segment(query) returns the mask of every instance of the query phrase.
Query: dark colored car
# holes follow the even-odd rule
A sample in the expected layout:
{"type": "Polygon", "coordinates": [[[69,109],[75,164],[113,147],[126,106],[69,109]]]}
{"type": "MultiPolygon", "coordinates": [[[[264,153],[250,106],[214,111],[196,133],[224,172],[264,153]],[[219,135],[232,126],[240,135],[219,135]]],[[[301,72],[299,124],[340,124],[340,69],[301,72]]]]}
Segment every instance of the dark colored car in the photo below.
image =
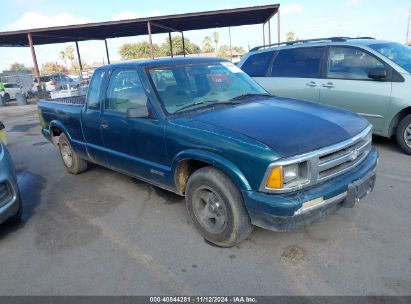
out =
{"type": "MultiPolygon", "coordinates": [[[[0,223],[7,221],[17,221],[21,219],[22,213],[22,209],[20,197],[17,182],[17,180],[12,160],[4,142],[0,139],[0,223]]],[[[4,129],[2,124],[0,121],[0,129],[4,129]]]]}
{"type": "Polygon", "coordinates": [[[371,126],[366,120],[350,112],[309,102],[272,97],[238,67],[222,59],[189,58],[135,62],[106,66],[95,70],[86,98],[71,98],[38,102],[43,135],[58,147],[65,166],[73,175],[86,170],[88,162],[96,163],[143,180],[186,197],[187,209],[195,225],[203,237],[220,246],[232,246],[245,239],[251,232],[254,225],[278,231],[295,229],[319,219],[342,206],[350,207],[373,190],[378,153],[372,146],[371,126]]]}

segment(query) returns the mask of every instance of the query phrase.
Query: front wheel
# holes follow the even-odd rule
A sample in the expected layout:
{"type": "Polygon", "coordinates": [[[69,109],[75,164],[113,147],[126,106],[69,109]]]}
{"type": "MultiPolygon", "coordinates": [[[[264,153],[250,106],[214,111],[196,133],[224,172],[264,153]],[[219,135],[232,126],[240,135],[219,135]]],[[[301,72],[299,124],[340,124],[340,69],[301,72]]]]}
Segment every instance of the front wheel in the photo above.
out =
{"type": "Polygon", "coordinates": [[[6,103],[10,102],[10,95],[7,93],[6,92],[4,96],[5,102],[6,103]]]}
{"type": "Polygon", "coordinates": [[[72,148],[72,147],[65,134],[63,133],[62,133],[59,138],[59,149],[61,157],[62,157],[63,163],[67,169],[71,174],[78,174],[84,172],[87,168],[89,163],[85,160],[80,158],[77,154],[72,148]]]}
{"type": "Polygon", "coordinates": [[[189,178],[186,189],[186,204],[188,212],[195,226],[202,236],[210,242],[222,247],[231,247],[246,239],[252,231],[253,227],[251,223],[250,218],[245,208],[241,194],[236,186],[225,174],[213,167],[204,167],[194,172],[189,178]]]}
{"type": "Polygon", "coordinates": [[[397,128],[396,135],[397,142],[401,149],[406,153],[410,155],[411,155],[411,114],[410,114],[406,116],[400,121],[400,122],[397,128]]]}

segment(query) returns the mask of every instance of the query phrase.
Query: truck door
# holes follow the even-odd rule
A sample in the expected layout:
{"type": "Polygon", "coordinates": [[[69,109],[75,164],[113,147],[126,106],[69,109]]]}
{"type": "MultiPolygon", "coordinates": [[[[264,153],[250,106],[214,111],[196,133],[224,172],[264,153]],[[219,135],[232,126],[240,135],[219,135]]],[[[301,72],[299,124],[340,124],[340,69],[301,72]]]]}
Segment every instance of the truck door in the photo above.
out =
{"type": "Polygon", "coordinates": [[[82,114],[82,125],[84,137],[85,137],[87,152],[92,161],[102,165],[107,165],[104,149],[104,146],[101,134],[101,125],[100,118],[101,120],[102,94],[102,86],[105,70],[101,69],[95,71],[90,83],[88,90],[85,107],[82,114]]]}
{"type": "Polygon", "coordinates": [[[148,106],[148,101],[147,96],[141,83],[136,69],[126,68],[119,68],[112,71],[107,88],[101,122],[103,139],[106,150],[106,155],[109,166],[115,169],[126,172],[132,175],[160,182],[165,178],[167,169],[167,157],[164,139],[164,127],[162,121],[148,117],[138,118],[131,118],[127,117],[127,110],[141,106],[148,106]]]}

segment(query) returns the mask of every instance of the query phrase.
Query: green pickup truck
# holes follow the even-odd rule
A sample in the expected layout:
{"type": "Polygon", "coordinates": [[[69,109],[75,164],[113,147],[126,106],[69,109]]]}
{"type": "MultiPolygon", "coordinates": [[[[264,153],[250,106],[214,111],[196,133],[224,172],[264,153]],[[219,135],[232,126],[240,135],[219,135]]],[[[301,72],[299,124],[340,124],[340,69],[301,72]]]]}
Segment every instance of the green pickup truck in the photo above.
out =
{"type": "Polygon", "coordinates": [[[64,165],[70,173],[77,174],[86,170],[89,162],[96,163],[185,196],[187,209],[195,226],[204,238],[220,246],[229,247],[241,242],[250,234],[254,225],[277,231],[287,231],[301,227],[326,216],[340,207],[352,207],[373,189],[378,153],[372,146],[371,125],[364,119],[353,113],[336,108],[303,101],[272,97],[239,68],[226,60],[214,58],[181,58],[131,62],[101,67],[94,72],[86,97],[39,101],[38,105],[43,135],[58,147],[64,165]]]}

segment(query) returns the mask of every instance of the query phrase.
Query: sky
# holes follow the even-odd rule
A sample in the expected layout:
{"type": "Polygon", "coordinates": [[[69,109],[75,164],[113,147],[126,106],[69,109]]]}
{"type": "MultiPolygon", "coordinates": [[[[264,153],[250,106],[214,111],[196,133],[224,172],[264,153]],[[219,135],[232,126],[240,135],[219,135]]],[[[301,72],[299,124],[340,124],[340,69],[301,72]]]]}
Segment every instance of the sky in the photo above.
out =
{"type": "MultiPolygon", "coordinates": [[[[293,31],[299,39],[338,36],[367,36],[404,43],[406,38],[407,22],[408,11],[411,6],[411,0],[396,0],[391,2],[379,0],[289,0],[280,1],[256,0],[209,0],[205,1],[171,0],[153,0],[149,1],[133,0],[71,0],[67,1],[45,0],[12,0],[1,6],[7,8],[7,12],[2,11],[0,22],[0,31],[6,31],[114,20],[118,20],[142,17],[242,7],[280,3],[281,17],[281,41],[285,41],[287,32],[293,31]]],[[[263,44],[262,25],[250,25],[231,28],[232,44],[236,46],[241,46],[245,49],[263,44]]],[[[26,47],[0,47],[0,70],[7,70],[13,62],[23,63],[27,66],[32,66],[30,49],[26,47]]],[[[82,60],[90,64],[94,62],[105,60],[105,51],[104,42],[100,41],[79,42],[82,60]]],[[[48,61],[63,63],[59,58],[59,52],[67,45],[75,45],[73,43],[39,46],[35,47],[39,65],[48,61]]],[[[185,37],[201,46],[204,37],[218,30],[220,38],[219,45],[229,44],[228,28],[206,30],[185,32],[185,37]]],[[[119,47],[124,43],[136,42],[148,40],[147,36],[108,39],[110,57],[112,61],[120,60],[119,47]]],[[[277,41],[277,17],[271,21],[272,42],[277,41]]],[[[153,36],[153,43],[161,43],[167,36],[160,34],[153,36]]]]}

